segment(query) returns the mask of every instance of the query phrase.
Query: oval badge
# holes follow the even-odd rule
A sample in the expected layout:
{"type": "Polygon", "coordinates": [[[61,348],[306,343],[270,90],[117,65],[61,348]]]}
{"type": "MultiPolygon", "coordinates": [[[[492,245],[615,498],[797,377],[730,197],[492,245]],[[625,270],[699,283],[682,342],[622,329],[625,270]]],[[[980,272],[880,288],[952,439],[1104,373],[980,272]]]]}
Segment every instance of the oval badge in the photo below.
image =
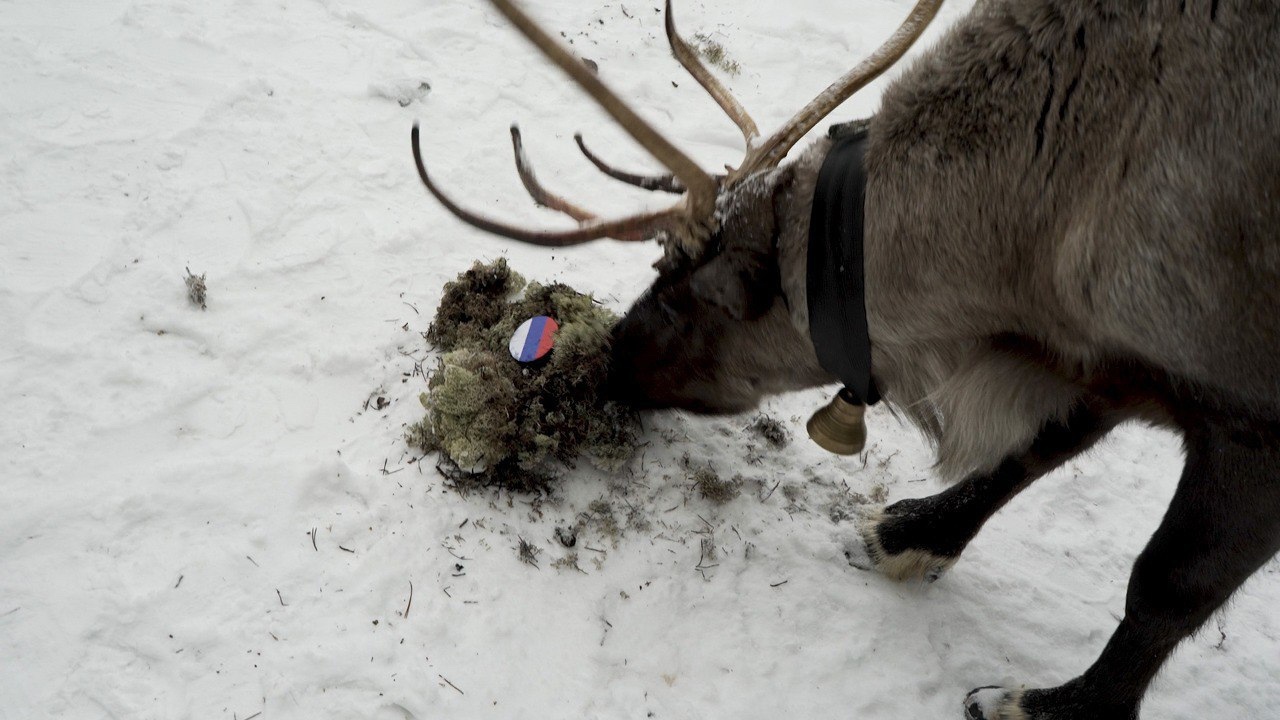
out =
{"type": "Polygon", "coordinates": [[[559,328],[558,324],[553,318],[540,315],[527,320],[519,326],[513,335],[509,343],[509,350],[513,358],[522,363],[529,363],[545,357],[553,347],[555,336],[559,328]]]}

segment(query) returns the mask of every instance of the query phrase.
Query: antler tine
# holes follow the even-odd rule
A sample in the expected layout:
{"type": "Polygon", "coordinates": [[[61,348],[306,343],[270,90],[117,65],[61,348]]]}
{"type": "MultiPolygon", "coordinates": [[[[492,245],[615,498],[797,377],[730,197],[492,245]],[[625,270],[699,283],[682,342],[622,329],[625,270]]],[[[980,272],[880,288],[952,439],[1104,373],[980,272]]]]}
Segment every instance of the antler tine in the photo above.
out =
{"type": "Polygon", "coordinates": [[[431,180],[422,157],[419,139],[419,126],[415,123],[410,134],[414,159],[420,179],[434,198],[459,219],[481,230],[512,239],[544,246],[563,246],[574,245],[606,237],[627,241],[638,241],[648,239],[656,230],[682,227],[686,221],[684,207],[679,205],[665,210],[641,214],[611,221],[590,221],[573,230],[559,231],[532,231],[496,221],[465,209],[450,198],[431,180]]]}
{"type": "Polygon", "coordinates": [[[689,243],[700,243],[712,229],[715,221],[716,181],[687,156],[660,134],[571,54],[535,23],[510,0],[489,0],[501,13],[550,60],[563,70],[637,141],[676,176],[689,190],[680,206],[684,222],[675,225],[677,239],[689,243]]]}
{"type": "Polygon", "coordinates": [[[642,175],[619,170],[609,165],[588,149],[583,140],[581,133],[575,133],[574,138],[580,150],[597,168],[610,177],[625,183],[651,191],[657,190],[675,194],[681,194],[685,192],[685,188],[675,176],[669,173],[661,175],[642,175]]]}
{"type": "Polygon", "coordinates": [[[839,105],[888,69],[903,56],[919,37],[936,15],[943,0],[919,0],[908,16],[891,37],[873,53],[826,89],[764,142],[748,152],[747,157],[735,173],[730,175],[729,184],[760,170],[777,165],[803,136],[839,105]]]}
{"type": "Polygon", "coordinates": [[[667,37],[673,53],[682,65],[712,97],[740,129],[748,148],[759,133],[757,126],[746,110],[718,79],[714,77],[698,57],[696,52],[678,35],[674,23],[671,0],[666,0],[665,13],[665,28],[667,37]]]}
{"type": "Polygon", "coordinates": [[[565,213],[581,223],[594,220],[598,217],[593,213],[578,207],[565,199],[548,191],[538,182],[531,165],[524,150],[521,135],[517,125],[512,124],[510,130],[517,169],[520,178],[526,189],[537,204],[565,213]]]}

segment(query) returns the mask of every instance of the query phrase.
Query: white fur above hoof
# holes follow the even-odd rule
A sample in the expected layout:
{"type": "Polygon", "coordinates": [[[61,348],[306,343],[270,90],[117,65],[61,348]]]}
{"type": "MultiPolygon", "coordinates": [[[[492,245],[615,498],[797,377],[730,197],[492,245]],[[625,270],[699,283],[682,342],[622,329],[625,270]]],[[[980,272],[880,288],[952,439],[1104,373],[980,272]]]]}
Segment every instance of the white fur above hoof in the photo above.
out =
{"type": "Polygon", "coordinates": [[[933,583],[942,577],[954,563],[956,559],[937,556],[923,550],[909,550],[896,554],[883,553],[877,564],[878,569],[887,576],[898,581],[918,580],[928,583],[933,583]]]}
{"type": "Polygon", "coordinates": [[[876,571],[896,581],[917,580],[932,583],[941,577],[954,563],[956,558],[939,557],[926,551],[913,549],[892,555],[884,550],[878,538],[877,529],[884,517],[880,512],[860,518],[855,527],[846,527],[836,533],[835,538],[850,566],[865,571],[876,571]]]}
{"type": "Polygon", "coordinates": [[[910,549],[897,553],[890,553],[883,546],[880,540],[880,527],[887,517],[882,511],[864,518],[859,524],[859,533],[864,551],[877,571],[894,580],[899,581],[917,580],[929,583],[936,581],[956,562],[957,558],[939,556],[921,549],[910,549]]]}
{"type": "Polygon", "coordinates": [[[1021,710],[1020,692],[1013,692],[997,687],[983,687],[971,691],[964,701],[965,720],[1027,720],[1027,715],[1021,710]]]}

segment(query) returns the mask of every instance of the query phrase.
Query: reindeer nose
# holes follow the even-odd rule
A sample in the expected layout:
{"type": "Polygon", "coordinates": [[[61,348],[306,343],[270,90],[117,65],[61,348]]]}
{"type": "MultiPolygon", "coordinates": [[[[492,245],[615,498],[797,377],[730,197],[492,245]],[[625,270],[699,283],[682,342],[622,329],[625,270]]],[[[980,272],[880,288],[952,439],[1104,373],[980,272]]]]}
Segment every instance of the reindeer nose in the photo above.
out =
{"type": "Polygon", "coordinates": [[[612,327],[611,334],[609,371],[602,391],[606,398],[638,409],[642,409],[654,406],[645,390],[647,384],[641,371],[642,355],[644,350],[643,339],[637,340],[634,330],[634,324],[625,316],[612,327]]]}
{"type": "Polygon", "coordinates": [[[637,390],[638,383],[635,374],[634,355],[626,349],[627,342],[619,336],[619,330],[626,320],[616,323],[612,331],[611,354],[608,372],[602,391],[605,398],[628,405],[634,405],[639,398],[637,390]]]}

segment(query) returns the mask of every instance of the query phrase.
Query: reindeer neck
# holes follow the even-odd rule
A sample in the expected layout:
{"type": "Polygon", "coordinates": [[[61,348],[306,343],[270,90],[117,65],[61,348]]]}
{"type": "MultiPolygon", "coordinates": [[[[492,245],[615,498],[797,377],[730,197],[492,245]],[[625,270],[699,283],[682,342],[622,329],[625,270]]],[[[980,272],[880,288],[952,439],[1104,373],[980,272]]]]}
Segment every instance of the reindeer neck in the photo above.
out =
{"type": "Polygon", "coordinates": [[[778,246],[782,290],[793,324],[805,337],[809,338],[809,318],[807,302],[807,255],[809,244],[809,227],[813,198],[820,169],[832,144],[828,138],[822,138],[806,148],[791,166],[794,179],[781,202],[777,203],[781,217],[776,218],[779,229],[778,246]]]}

